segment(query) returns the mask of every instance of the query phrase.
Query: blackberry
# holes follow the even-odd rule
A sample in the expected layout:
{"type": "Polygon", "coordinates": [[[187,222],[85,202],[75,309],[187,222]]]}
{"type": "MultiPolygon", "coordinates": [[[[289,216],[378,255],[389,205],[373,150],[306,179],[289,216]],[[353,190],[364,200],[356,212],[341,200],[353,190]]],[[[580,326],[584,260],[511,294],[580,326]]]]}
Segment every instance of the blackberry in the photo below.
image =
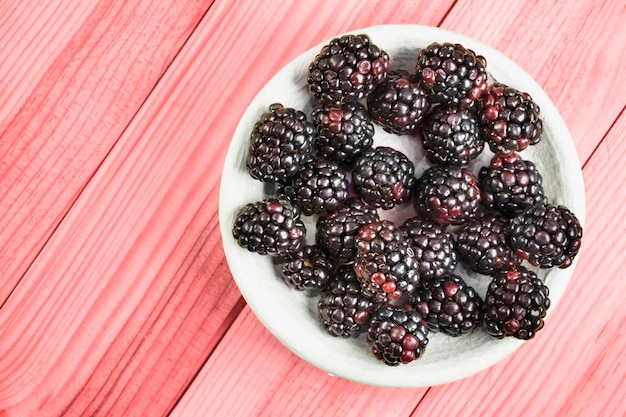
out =
{"type": "Polygon", "coordinates": [[[316,226],[316,243],[325,249],[336,262],[342,264],[352,262],[356,254],[356,246],[354,239],[360,227],[366,224],[380,220],[377,211],[372,207],[363,202],[357,198],[351,198],[346,201],[344,206],[335,211],[319,217],[316,226]]]}
{"type": "Polygon", "coordinates": [[[299,250],[306,232],[305,226],[300,219],[300,210],[287,200],[272,198],[248,204],[237,213],[232,230],[233,236],[242,247],[252,252],[274,256],[282,256],[292,254],[299,250]]]}
{"type": "Polygon", "coordinates": [[[429,106],[427,95],[419,85],[415,76],[404,70],[393,70],[388,73],[386,80],[377,86],[367,98],[368,109],[374,121],[380,125],[387,132],[401,135],[414,133],[417,129],[429,106]]]}
{"type": "Polygon", "coordinates": [[[340,106],[330,105],[320,105],[315,107],[312,112],[312,120],[317,129],[317,138],[315,144],[318,154],[327,159],[341,163],[350,163],[367,149],[371,148],[375,131],[373,121],[366,108],[359,102],[347,103],[340,106]]]}
{"type": "Polygon", "coordinates": [[[304,215],[318,214],[335,211],[344,204],[348,197],[348,188],[349,184],[346,173],[337,162],[317,158],[307,164],[287,183],[277,183],[277,190],[279,194],[283,194],[292,201],[300,206],[301,210],[304,215]]]}
{"type": "Polygon", "coordinates": [[[431,102],[436,103],[460,104],[464,107],[472,107],[475,101],[479,99],[485,91],[487,87],[486,59],[470,50],[459,44],[435,42],[421,50],[417,58],[416,71],[421,84],[425,90],[429,92],[429,98],[431,102]]]}
{"type": "Polygon", "coordinates": [[[429,161],[436,164],[467,165],[483,151],[484,142],[479,133],[477,114],[470,110],[466,110],[454,105],[436,107],[425,119],[422,125],[422,143],[429,161]]]}
{"type": "Polygon", "coordinates": [[[307,290],[314,290],[323,288],[329,280],[334,267],[333,263],[328,254],[317,245],[303,245],[296,253],[288,256],[281,265],[281,277],[286,284],[290,287],[300,291],[307,290]]]}
{"type": "Polygon", "coordinates": [[[458,275],[450,274],[426,281],[423,286],[416,291],[411,299],[412,304],[424,319],[430,331],[440,332],[454,337],[471,332],[481,325],[481,316],[482,300],[474,288],[470,286],[458,275]]]}
{"type": "Polygon", "coordinates": [[[420,283],[419,268],[413,252],[403,234],[390,220],[380,220],[360,227],[355,239],[357,250],[354,262],[354,269],[361,283],[364,292],[369,296],[373,297],[376,302],[385,302],[397,299],[403,295],[412,293],[420,283]]]}
{"type": "Polygon", "coordinates": [[[454,166],[432,166],[424,171],[416,184],[414,200],[417,208],[423,216],[441,225],[459,225],[476,217],[479,212],[480,196],[476,178],[471,171],[465,168],[454,166]]]}
{"type": "Polygon", "coordinates": [[[453,236],[445,230],[445,226],[438,225],[431,221],[424,219],[419,216],[415,216],[405,221],[400,229],[405,235],[417,261],[419,268],[420,280],[425,281],[434,278],[441,277],[455,269],[457,262],[457,254],[455,249],[453,236]]]}
{"type": "Polygon", "coordinates": [[[339,268],[323,290],[318,302],[318,315],[323,327],[332,335],[345,338],[356,337],[366,331],[370,318],[377,305],[362,293],[359,281],[352,267],[347,264],[339,268]]]}
{"type": "Polygon", "coordinates": [[[371,345],[374,356],[389,366],[396,366],[402,363],[407,364],[421,357],[427,347],[429,331],[420,314],[410,306],[394,306],[390,304],[383,304],[376,311],[372,318],[367,331],[367,338],[371,345]]]}
{"type": "Polygon", "coordinates": [[[254,126],[251,134],[246,164],[250,174],[253,178],[265,182],[284,181],[294,176],[302,166],[313,158],[313,144],[315,129],[312,123],[308,122],[304,112],[291,108],[285,107],[279,103],[275,103],[269,106],[269,111],[262,114],[254,126]]]}
{"type": "Polygon", "coordinates": [[[508,238],[508,221],[501,216],[486,214],[476,219],[472,220],[460,227],[456,236],[457,253],[465,265],[475,272],[486,275],[490,275],[497,271],[510,268],[520,264],[521,260],[509,245],[508,238]]]}
{"type": "Polygon", "coordinates": [[[516,152],[506,156],[494,156],[488,166],[481,167],[478,174],[478,178],[482,201],[484,205],[499,212],[506,217],[510,218],[519,214],[524,210],[538,204],[547,203],[542,184],[543,180],[541,175],[532,161],[522,159],[516,152]]]}
{"type": "Polygon", "coordinates": [[[350,34],[332,39],[327,45],[323,46],[309,66],[307,81],[310,94],[324,104],[339,105],[344,103],[355,102],[365,97],[381,82],[385,79],[389,68],[389,55],[373,43],[367,34],[350,34]]]}
{"type": "Polygon", "coordinates": [[[492,336],[496,338],[503,338],[509,336],[525,340],[533,338],[538,331],[543,328],[546,312],[550,305],[549,290],[533,271],[528,270],[521,265],[513,269],[501,271],[496,274],[490,283],[485,297],[482,316],[483,320],[483,328],[492,336]]]}
{"type": "Polygon", "coordinates": [[[378,208],[389,209],[408,200],[411,194],[415,181],[414,173],[415,169],[413,164],[406,155],[399,151],[390,147],[379,146],[366,151],[353,163],[352,178],[355,191],[364,201],[378,208]]]}
{"type": "Polygon", "coordinates": [[[558,266],[565,268],[570,265],[580,248],[582,237],[582,228],[576,216],[565,206],[557,206],[547,203],[533,206],[511,220],[509,234],[510,232],[511,245],[521,259],[527,259],[532,265],[547,268],[558,266]]]}
{"type": "Polygon", "coordinates": [[[479,110],[479,121],[484,140],[495,155],[506,155],[516,152],[521,152],[530,145],[535,145],[540,141],[543,128],[539,107],[528,93],[519,91],[512,87],[507,86],[501,83],[493,83],[488,89],[480,101],[479,110]]]}

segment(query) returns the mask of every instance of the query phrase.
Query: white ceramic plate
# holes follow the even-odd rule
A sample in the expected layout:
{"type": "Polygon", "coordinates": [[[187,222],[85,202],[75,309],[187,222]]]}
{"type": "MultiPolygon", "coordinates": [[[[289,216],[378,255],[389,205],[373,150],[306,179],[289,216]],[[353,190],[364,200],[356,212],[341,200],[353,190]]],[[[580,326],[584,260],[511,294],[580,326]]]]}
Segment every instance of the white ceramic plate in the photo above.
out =
{"type": "MultiPolygon", "coordinates": [[[[247,303],[266,328],[289,349],[303,359],[333,375],[366,384],[391,387],[416,387],[437,385],[463,378],[485,369],[512,353],[524,342],[511,338],[496,340],[489,337],[482,330],[455,338],[431,332],[429,344],[423,356],[410,364],[391,367],[374,358],[364,337],[357,339],[332,338],[320,325],[317,318],[317,299],[287,287],[282,281],[270,258],[249,252],[239,246],[232,236],[232,227],[237,211],[245,205],[268,197],[268,186],[249,177],[245,164],[250,134],[255,122],[271,103],[278,102],[310,113],[312,105],[306,83],[307,66],[330,39],[304,53],[277,73],[257,95],[242,116],[227,154],[221,184],[219,213],[224,249],[233,276],[247,303]]],[[[540,107],[544,125],[542,142],[523,151],[522,156],[535,162],[543,176],[545,193],[553,204],[563,204],[572,210],[583,224],[585,213],[584,185],[579,160],[569,132],[557,110],[543,90],[525,71],[504,55],[485,44],[460,34],[437,28],[415,25],[387,25],[360,29],[349,33],[365,33],[390,55],[392,68],[402,68],[412,71],[418,50],[433,42],[452,42],[461,44],[486,58],[488,72],[497,80],[530,94],[540,107]]],[[[416,177],[428,165],[415,138],[391,135],[376,127],[375,145],[384,143],[405,152],[416,164],[416,177]]],[[[569,268],[537,271],[549,287],[552,306],[548,311],[548,316],[563,295],[576,263],[569,268]]],[[[472,274],[458,266],[456,271],[484,297],[489,277],[472,274]]],[[[408,204],[399,209],[381,213],[381,217],[400,221],[414,214],[412,205],[408,204]]],[[[492,154],[487,149],[471,167],[476,174],[480,165],[486,165],[492,154]]],[[[305,218],[307,226],[307,242],[314,241],[314,218],[305,218]]],[[[550,330],[549,320],[537,338],[550,330]]]]}

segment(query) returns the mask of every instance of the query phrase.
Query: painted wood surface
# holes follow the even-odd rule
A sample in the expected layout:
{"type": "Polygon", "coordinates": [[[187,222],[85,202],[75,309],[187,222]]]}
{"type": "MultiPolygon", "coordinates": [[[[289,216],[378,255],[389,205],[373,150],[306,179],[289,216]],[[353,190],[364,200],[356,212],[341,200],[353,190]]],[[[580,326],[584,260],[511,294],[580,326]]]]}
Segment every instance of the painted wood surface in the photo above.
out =
{"type": "Polygon", "coordinates": [[[626,114],[625,8],[622,1],[414,1],[178,1],[148,2],[51,0],[45,6],[23,1],[0,4],[0,248],[0,416],[304,416],[541,415],[624,416],[626,366],[621,354],[626,345],[620,326],[626,319],[626,308],[621,300],[626,284],[619,279],[626,243],[624,236],[624,173],[626,114]],[[420,23],[458,31],[492,45],[517,62],[541,84],[560,111],[574,138],[586,181],[587,213],[584,248],[567,293],[550,317],[546,332],[497,365],[465,380],[431,388],[383,390],[334,378],[296,357],[267,332],[245,304],[231,276],[223,254],[217,218],[220,177],[226,150],[239,118],[254,95],[275,72],[305,50],[339,33],[384,23],[420,23]]]}

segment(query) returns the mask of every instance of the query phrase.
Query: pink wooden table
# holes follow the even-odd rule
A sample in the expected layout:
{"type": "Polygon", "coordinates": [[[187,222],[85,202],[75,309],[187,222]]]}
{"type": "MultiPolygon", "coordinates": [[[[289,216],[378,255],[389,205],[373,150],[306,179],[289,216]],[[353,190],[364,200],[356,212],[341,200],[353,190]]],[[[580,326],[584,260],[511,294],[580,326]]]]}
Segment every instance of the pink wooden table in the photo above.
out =
{"type": "Polygon", "coordinates": [[[0,2],[0,416],[438,416],[626,416],[626,361],[624,255],[626,251],[625,223],[626,95],[626,8],[621,0],[554,1],[371,1],[83,0],[15,1],[0,2]],[[468,35],[495,47],[521,65],[544,88],[561,113],[574,138],[586,181],[587,211],[584,247],[566,295],[552,312],[545,330],[504,361],[474,376],[447,385],[415,389],[382,389],[333,378],[290,353],[259,323],[242,298],[226,265],[217,218],[220,177],[225,154],[239,118],[257,92],[277,70],[307,49],[339,33],[385,23],[411,23],[438,26],[468,35]]]}

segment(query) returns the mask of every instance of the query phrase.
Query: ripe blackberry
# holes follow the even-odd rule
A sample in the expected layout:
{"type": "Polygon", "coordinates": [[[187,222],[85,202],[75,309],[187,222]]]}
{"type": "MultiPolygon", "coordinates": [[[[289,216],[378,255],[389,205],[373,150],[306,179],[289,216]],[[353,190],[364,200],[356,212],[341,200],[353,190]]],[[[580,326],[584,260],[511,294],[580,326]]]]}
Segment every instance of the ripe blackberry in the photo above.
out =
{"type": "Polygon", "coordinates": [[[304,112],[291,108],[285,107],[281,104],[275,103],[269,106],[269,111],[262,114],[252,130],[246,164],[250,174],[253,178],[265,182],[284,181],[294,176],[302,166],[313,158],[313,142],[315,129],[312,123],[308,122],[304,112]]]}
{"type": "Polygon", "coordinates": [[[479,121],[484,140],[488,143],[489,148],[497,155],[506,155],[516,152],[521,152],[529,146],[536,144],[540,141],[543,128],[539,107],[533,100],[529,94],[500,83],[493,83],[487,90],[480,101],[479,108],[479,121]]]}
{"type": "Polygon", "coordinates": [[[371,316],[376,308],[376,304],[362,293],[359,281],[351,265],[344,265],[339,268],[323,290],[318,303],[318,314],[323,327],[332,335],[345,338],[356,337],[366,330],[371,316]]]}
{"type": "Polygon", "coordinates": [[[455,269],[457,262],[457,255],[453,236],[445,230],[445,226],[438,225],[431,221],[424,219],[419,216],[415,216],[405,221],[400,229],[405,235],[417,261],[419,268],[420,280],[425,281],[434,278],[441,277],[455,269]]]}
{"type": "Polygon", "coordinates": [[[370,40],[367,34],[350,34],[332,39],[327,45],[323,46],[318,54],[309,66],[307,81],[311,95],[325,104],[338,105],[351,102],[355,102],[365,97],[381,82],[385,79],[389,68],[389,55],[370,40]]]}
{"type": "Polygon", "coordinates": [[[371,148],[375,131],[373,121],[366,108],[359,102],[347,103],[340,106],[330,105],[320,105],[315,107],[312,112],[312,120],[317,129],[317,137],[315,144],[318,154],[327,159],[341,163],[350,163],[367,149],[371,148]]]}
{"type": "Polygon", "coordinates": [[[287,200],[272,198],[248,204],[237,213],[232,230],[233,236],[242,247],[252,252],[274,256],[283,256],[297,252],[300,248],[306,232],[305,226],[300,219],[300,210],[287,200]]]}
{"type": "Polygon", "coordinates": [[[523,160],[519,154],[513,153],[506,156],[494,156],[488,166],[481,167],[478,178],[482,201],[484,205],[499,212],[509,218],[514,217],[524,210],[538,204],[547,202],[542,185],[543,180],[534,163],[528,160],[523,160]]]}
{"type": "Polygon", "coordinates": [[[483,326],[487,333],[496,338],[503,338],[509,336],[525,340],[533,338],[537,332],[545,325],[543,320],[550,305],[549,290],[533,271],[528,270],[521,265],[513,269],[501,271],[496,274],[489,285],[484,301],[482,317],[483,321],[483,326]]]}
{"type": "Polygon", "coordinates": [[[287,183],[277,183],[277,190],[279,194],[283,194],[293,202],[300,206],[301,210],[304,215],[318,214],[335,211],[344,204],[348,197],[348,189],[349,183],[345,171],[341,168],[337,162],[317,158],[307,164],[287,183]]]}
{"type": "Polygon", "coordinates": [[[487,87],[486,59],[461,45],[449,43],[438,43],[434,42],[419,52],[416,67],[417,75],[424,89],[429,92],[429,99],[434,103],[442,103],[459,104],[464,107],[472,107],[475,101],[479,99],[485,91],[487,87]]]}
{"type": "Polygon", "coordinates": [[[376,358],[383,361],[386,365],[393,366],[410,363],[423,355],[428,343],[428,329],[419,313],[410,306],[394,306],[390,304],[383,304],[374,313],[367,331],[367,337],[372,347],[372,351],[376,358]]]}
{"type": "Polygon", "coordinates": [[[472,111],[453,106],[438,106],[427,116],[422,124],[422,142],[428,158],[433,164],[467,165],[483,151],[484,142],[479,133],[477,115],[472,111]]]}
{"type": "Polygon", "coordinates": [[[426,322],[429,330],[446,334],[454,337],[471,332],[481,324],[481,316],[482,300],[476,291],[459,276],[454,274],[451,274],[429,280],[412,295],[412,304],[426,322]]]}
{"type": "Polygon", "coordinates": [[[363,202],[357,198],[351,198],[346,201],[344,206],[333,212],[320,216],[316,225],[316,243],[325,249],[336,262],[342,264],[352,262],[356,254],[356,246],[354,239],[360,227],[366,224],[380,220],[377,211],[372,207],[363,202]]]}
{"type": "Polygon", "coordinates": [[[424,171],[421,177],[417,180],[414,199],[417,208],[423,216],[441,225],[459,225],[476,217],[479,212],[480,194],[475,176],[467,169],[455,166],[432,166],[424,171]]]}
{"type": "Polygon", "coordinates": [[[417,129],[429,106],[426,92],[419,85],[415,76],[403,70],[393,70],[388,73],[387,79],[376,87],[369,95],[367,99],[368,109],[374,121],[380,125],[387,132],[401,135],[414,133],[417,129]]]}
{"type": "Polygon", "coordinates": [[[359,157],[355,161],[353,165],[352,178],[355,191],[364,201],[378,208],[389,209],[408,200],[415,182],[414,174],[415,170],[414,165],[405,154],[393,148],[381,146],[367,150],[359,157]]]}
{"type": "Polygon", "coordinates": [[[314,290],[323,288],[329,280],[334,267],[333,263],[329,256],[323,249],[316,245],[303,245],[296,253],[288,256],[281,265],[281,277],[286,284],[290,287],[300,291],[307,290],[314,290]]]}
{"type": "Polygon", "coordinates": [[[520,264],[521,260],[509,245],[508,238],[509,226],[507,220],[498,215],[485,214],[485,215],[470,221],[462,226],[457,232],[456,241],[458,255],[465,265],[478,274],[491,275],[495,272],[513,267],[520,264]]]}
{"type": "Polygon", "coordinates": [[[509,229],[511,246],[522,259],[527,259],[532,265],[547,268],[558,266],[565,268],[570,265],[580,248],[582,239],[582,228],[576,216],[567,208],[563,206],[557,206],[547,203],[533,206],[511,220],[509,229]]]}
{"type": "Polygon", "coordinates": [[[360,281],[365,294],[372,297],[376,302],[385,302],[399,298],[403,295],[412,293],[420,283],[418,264],[404,235],[390,220],[380,220],[361,227],[355,237],[355,242],[357,249],[354,264],[354,269],[360,281]]]}

